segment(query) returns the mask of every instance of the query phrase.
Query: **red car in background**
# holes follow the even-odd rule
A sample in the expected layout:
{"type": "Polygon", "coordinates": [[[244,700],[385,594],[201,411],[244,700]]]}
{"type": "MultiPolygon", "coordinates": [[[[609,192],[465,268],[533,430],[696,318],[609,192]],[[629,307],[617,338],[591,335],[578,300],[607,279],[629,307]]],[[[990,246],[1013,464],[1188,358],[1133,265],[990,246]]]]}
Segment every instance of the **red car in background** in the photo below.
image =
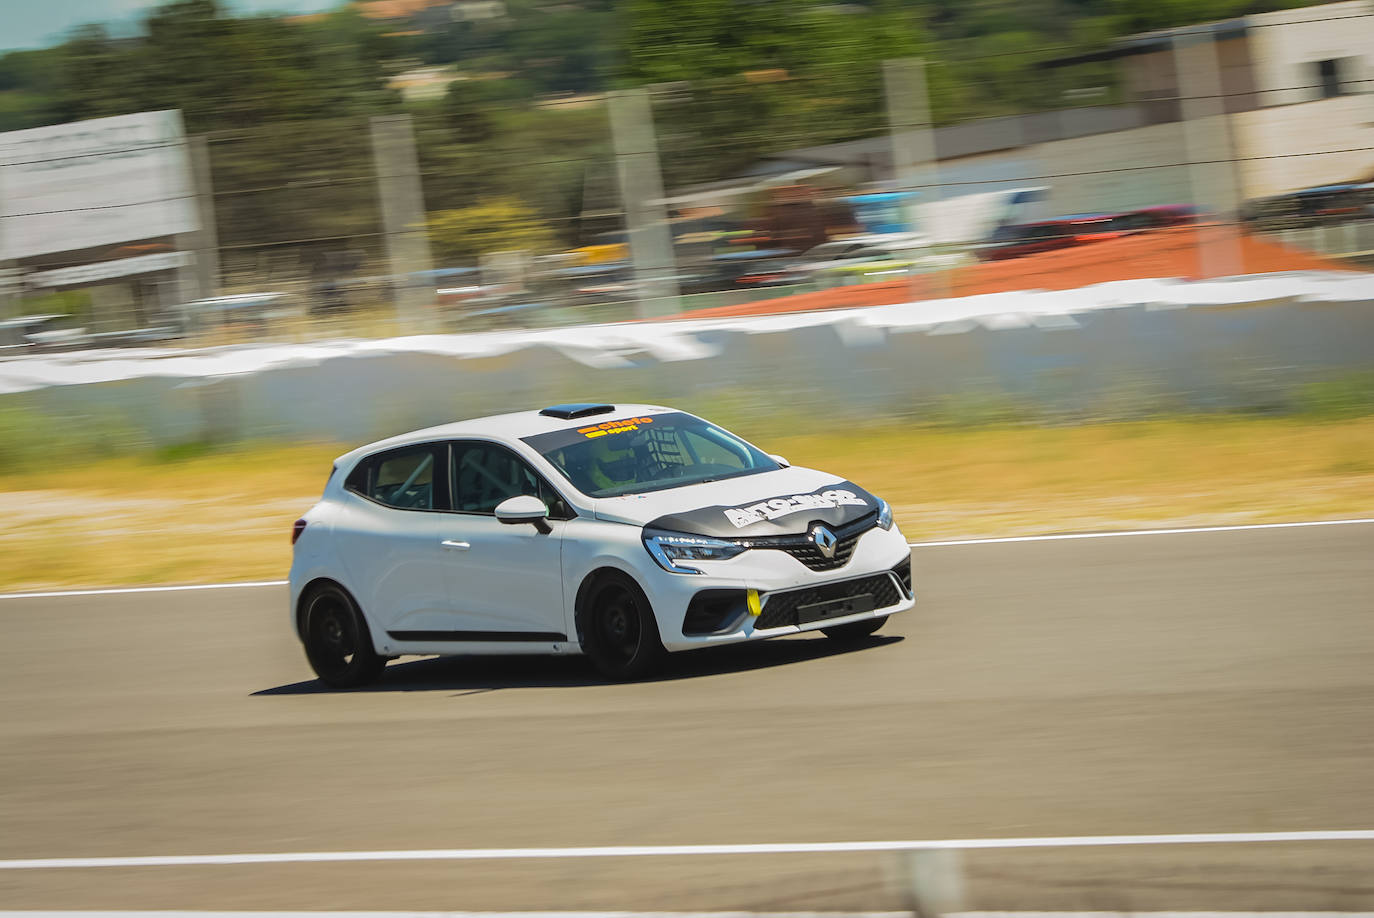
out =
{"type": "Polygon", "coordinates": [[[1128,212],[1074,215],[1027,223],[1003,226],[996,231],[978,254],[985,260],[1003,260],[1101,241],[1153,230],[1199,223],[1204,215],[1199,209],[1191,205],[1172,204],[1151,206],[1128,212]]]}
{"type": "Polygon", "coordinates": [[[1194,225],[1202,221],[1204,214],[1197,206],[1179,204],[1148,206],[1120,215],[1116,218],[1118,227],[1127,232],[1136,232],[1180,226],[1194,225]]]}
{"type": "Polygon", "coordinates": [[[1028,223],[1003,226],[995,231],[979,254],[984,260],[1003,260],[1115,238],[1125,233],[1118,222],[1124,214],[1081,214],[1028,223]]]}

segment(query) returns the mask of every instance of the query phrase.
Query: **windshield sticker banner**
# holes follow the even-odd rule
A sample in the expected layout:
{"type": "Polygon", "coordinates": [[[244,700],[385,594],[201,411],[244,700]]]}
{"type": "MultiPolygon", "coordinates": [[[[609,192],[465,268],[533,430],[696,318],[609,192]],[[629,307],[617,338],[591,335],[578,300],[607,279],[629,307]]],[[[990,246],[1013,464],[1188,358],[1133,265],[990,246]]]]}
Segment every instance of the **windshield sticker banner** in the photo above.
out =
{"type": "Polygon", "coordinates": [[[589,439],[600,437],[608,434],[630,432],[638,429],[642,425],[651,424],[654,420],[650,417],[637,417],[606,422],[601,424],[577,429],[578,433],[589,439]]]}
{"type": "Polygon", "coordinates": [[[736,528],[742,528],[766,520],[772,520],[799,512],[818,509],[831,509],[843,506],[867,506],[867,501],[849,490],[833,489],[820,492],[774,498],[748,506],[724,509],[724,514],[736,528]]]}

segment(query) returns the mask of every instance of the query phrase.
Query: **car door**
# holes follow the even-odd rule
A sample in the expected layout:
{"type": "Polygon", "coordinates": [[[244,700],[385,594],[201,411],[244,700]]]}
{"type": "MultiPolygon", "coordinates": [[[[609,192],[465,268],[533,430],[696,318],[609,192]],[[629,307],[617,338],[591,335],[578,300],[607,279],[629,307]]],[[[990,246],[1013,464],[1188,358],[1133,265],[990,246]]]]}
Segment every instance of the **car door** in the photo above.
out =
{"type": "Polygon", "coordinates": [[[449,491],[453,494],[453,511],[443,515],[446,575],[455,640],[496,641],[563,641],[569,633],[565,612],[562,570],[562,537],[570,512],[558,494],[511,449],[490,441],[454,441],[451,446],[449,491]],[[505,525],[494,517],[495,507],[507,498],[524,495],[538,496],[551,509],[547,533],[530,524],[505,525]]]}
{"type": "Polygon", "coordinates": [[[353,468],[345,484],[346,498],[332,524],[333,537],[352,592],[377,633],[430,630],[441,627],[447,615],[449,599],[444,564],[446,557],[440,543],[448,505],[445,442],[400,447],[370,456],[353,468]]]}

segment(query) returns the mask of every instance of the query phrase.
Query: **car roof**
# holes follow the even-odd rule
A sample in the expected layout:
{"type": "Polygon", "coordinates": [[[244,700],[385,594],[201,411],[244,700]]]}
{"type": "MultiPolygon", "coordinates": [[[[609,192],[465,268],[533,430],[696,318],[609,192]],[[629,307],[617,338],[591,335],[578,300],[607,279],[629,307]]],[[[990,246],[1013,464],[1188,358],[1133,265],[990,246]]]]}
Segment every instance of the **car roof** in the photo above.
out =
{"type": "Polygon", "coordinates": [[[613,410],[567,418],[563,418],[541,414],[541,408],[470,419],[419,429],[379,440],[359,447],[339,457],[337,463],[345,463],[381,450],[440,439],[475,437],[500,440],[508,442],[539,434],[572,428],[583,427],[628,417],[669,413],[678,410],[668,407],[634,403],[619,403],[610,406],[613,410]]]}

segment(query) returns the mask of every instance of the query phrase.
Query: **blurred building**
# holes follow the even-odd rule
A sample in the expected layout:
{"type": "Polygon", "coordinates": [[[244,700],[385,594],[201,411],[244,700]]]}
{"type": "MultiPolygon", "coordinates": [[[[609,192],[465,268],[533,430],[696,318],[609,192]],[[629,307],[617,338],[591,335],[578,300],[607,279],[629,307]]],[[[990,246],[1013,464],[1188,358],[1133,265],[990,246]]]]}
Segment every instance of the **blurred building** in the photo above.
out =
{"type": "MultiPolygon", "coordinates": [[[[1129,36],[1096,52],[1046,61],[1041,67],[1072,73],[1074,66],[1112,61],[1119,65],[1126,101],[1122,105],[1074,107],[940,127],[934,131],[940,197],[949,198],[1045,184],[1050,189],[1044,210],[1059,214],[1128,210],[1157,204],[1192,203],[1229,209],[1236,203],[1198,200],[1187,165],[1191,159],[1183,99],[1191,90],[1180,89],[1175,44],[1199,34],[1214,41],[1221,99],[1215,100],[1222,157],[1232,162],[1236,199],[1256,199],[1328,183],[1369,181],[1374,171],[1374,2],[1352,0],[1129,36]]],[[[740,183],[805,169],[832,169],[845,182],[856,185],[886,183],[893,178],[891,142],[886,136],[784,151],[765,158],[740,183]]]]}
{"type": "Polygon", "coordinates": [[[434,66],[414,68],[392,76],[387,83],[389,88],[399,91],[408,102],[439,99],[444,97],[451,83],[468,78],[458,72],[453,65],[438,65],[434,66]]]}
{"type": "Polygon", "coordinates": [[[1130,103],[1143,110],[1149,123],[1178,122],[1183,116],[1180,100],[1187,95],[1178,72],[1175,43],[1184,37],[1201,34],[1214,42],[1223,108],[1227,114],[1243,197],[1259,198],[1322,184],[1367,180],[1374,170],[1374,22],[1374,3],[1363,0],[1348,1],[1247,16],[1229,20],[1130,36],[1099,52],[1049,61],[1045,67],[1060,68],[1107,60],[1118,62],[1130,103]]]}
{"type": "Polygon", "coordinates": [[[507,10],[503,0],[355,0],[354,5],[361,15],[370,20],[400,25],[409,25],[421,30],[441,28],[453,22],[476,22],[500,19],[506,16],[507,10]]]}

